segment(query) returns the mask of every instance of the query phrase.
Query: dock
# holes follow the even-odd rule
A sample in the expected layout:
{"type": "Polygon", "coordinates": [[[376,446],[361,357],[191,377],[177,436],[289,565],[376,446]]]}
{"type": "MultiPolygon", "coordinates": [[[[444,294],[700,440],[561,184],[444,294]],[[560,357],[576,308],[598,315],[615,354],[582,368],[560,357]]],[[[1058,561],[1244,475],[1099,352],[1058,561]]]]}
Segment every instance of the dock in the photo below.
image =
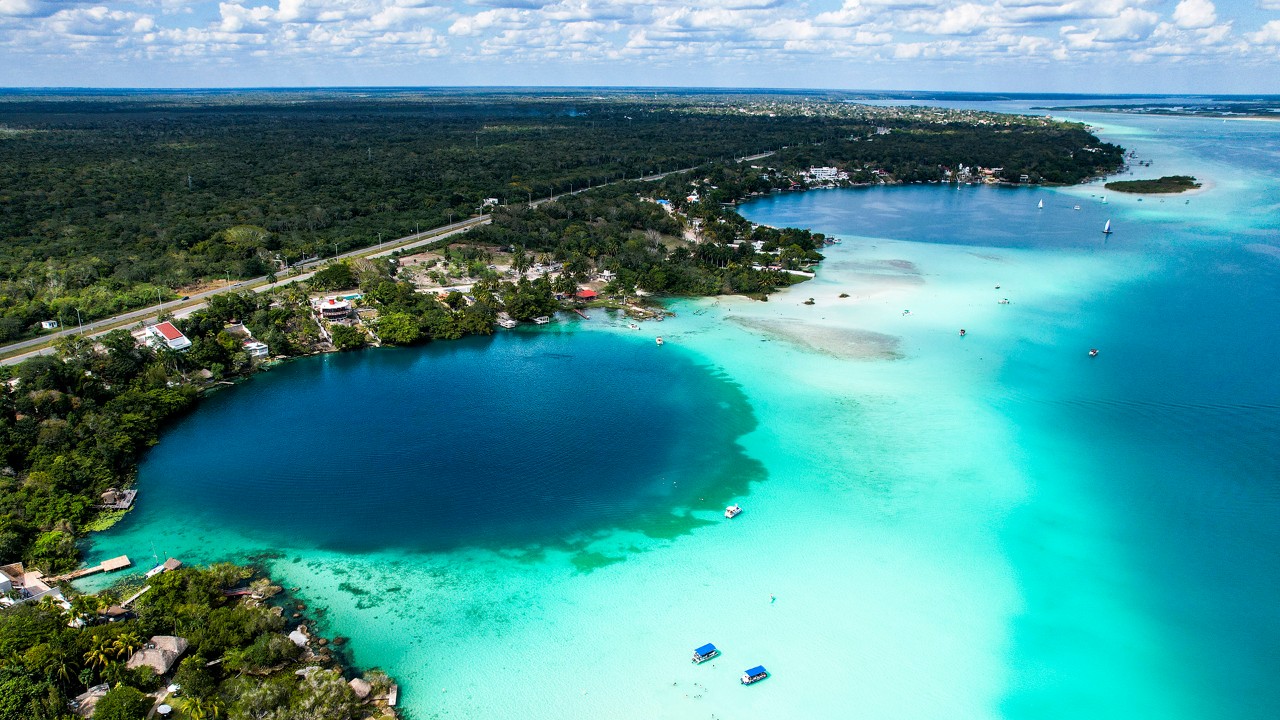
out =
{"type": "Polygon", "coordinates": [[[398,684],[392,684],[387,698],[387,703],[388,707],[396,707],[398,700],[399,687],[398,684]]]}
{"type": "Polygon", "coordinates": [[[131,566],[131,562],[127,556],[122,555],[115,558],[105,560],[98,565],[84,568],[58,576],[47,578],[49,582],[69,581],[74,580],[90,575],[102,572],[111,572],[123,569],[131,566]]]}
{"type": "Polygon", "coordinates": [[[573,311],[584,319],[589,319],[587,313],[580,308],[574,308],[573,311]]]}

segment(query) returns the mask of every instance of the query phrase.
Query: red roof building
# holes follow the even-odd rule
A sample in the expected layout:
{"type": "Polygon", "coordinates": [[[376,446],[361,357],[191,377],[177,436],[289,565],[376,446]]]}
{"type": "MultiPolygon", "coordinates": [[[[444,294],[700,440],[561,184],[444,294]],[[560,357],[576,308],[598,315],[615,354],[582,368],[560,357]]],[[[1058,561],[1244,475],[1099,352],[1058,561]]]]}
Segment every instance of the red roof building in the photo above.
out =
{"type": "Polygon", "coordinates": [[[185,350],[191,346],[191,341],[170,322],[166,321],[147,328],[148,341],[155,346],[161,344],[173,350],[185,350]]]}
{"type": "Polygon", "coordinates": [[[581,299],[588,300],[596,298],[598,294],[595,290],[585,288],[578,290],[574,297],[581,299]]]}

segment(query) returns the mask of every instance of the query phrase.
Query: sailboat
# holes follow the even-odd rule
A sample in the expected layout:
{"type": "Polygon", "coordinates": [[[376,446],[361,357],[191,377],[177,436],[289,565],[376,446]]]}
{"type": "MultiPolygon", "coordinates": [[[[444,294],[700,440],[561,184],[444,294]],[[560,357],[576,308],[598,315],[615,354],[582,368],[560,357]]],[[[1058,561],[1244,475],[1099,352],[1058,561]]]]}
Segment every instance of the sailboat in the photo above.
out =
{"type": "Polygon", "coordinates": [[[1038,204],[1038,209],[1043,209],[1044,205],[1043,200],[1041,199],[1038,204]]]}
{"type": "Polygon", "coordinates": [[[1107,235],[1112,234],[1111,225],[1111,221],[1107,220],[1104,226],[1103,234],[1107,235]]]}

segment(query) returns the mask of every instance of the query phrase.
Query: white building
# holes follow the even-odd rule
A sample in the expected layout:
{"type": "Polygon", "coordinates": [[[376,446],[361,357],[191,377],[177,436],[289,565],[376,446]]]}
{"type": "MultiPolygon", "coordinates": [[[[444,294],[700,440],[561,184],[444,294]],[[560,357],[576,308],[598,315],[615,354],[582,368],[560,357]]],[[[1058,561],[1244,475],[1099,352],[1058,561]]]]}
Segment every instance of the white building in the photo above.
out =
{"type": "Polygon", "coordinates": [[[250,339],[243,342],[243,348],[251,358],[266,358],[269,354],[269,347],[264,343],[250,339]]]}
{"type": "Polygon", "coordinates": [[[46,597],[52,598],[65,607],[69,607],[61,591],[45,582],[40,571],[26,571],[22,563],[14,563],[0,567],[0,608],[27,602],[38,602],[46,597]]]}
{"type": "Polygon", "coordinates": [[[46,330],[50,330],[55,329],[59,327],[59,322],[56,320],[47,320],[40,323],[42,329],[46,330]]]}
{"type": "Polygon", "coordinates": [[[154,347],[166,347],[172,350],[179,351],[185,350],[191,346],[191,341],[170,322],[166,321],[148,327],[145,331],[146,342],[154,347]]]}

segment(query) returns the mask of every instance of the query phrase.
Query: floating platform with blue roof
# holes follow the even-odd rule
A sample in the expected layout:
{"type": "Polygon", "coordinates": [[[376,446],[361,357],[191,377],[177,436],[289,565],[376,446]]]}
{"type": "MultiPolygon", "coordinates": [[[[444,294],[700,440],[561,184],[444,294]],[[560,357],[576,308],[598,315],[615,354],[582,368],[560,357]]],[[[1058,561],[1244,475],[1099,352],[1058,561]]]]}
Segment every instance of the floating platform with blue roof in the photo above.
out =
{"type": "Polygon", "coordinates": [[[713,644],[709,643],[694,650],[692,663],[699,664],[720,655],[720,651],[713,644]]]}
{"type": "Polygon", "coordinates": [[[769,674],[763,666],[757,666],[745,671],[741,679],[741,683],[745,685],[749,685],[769,677],[769,674]]]}

